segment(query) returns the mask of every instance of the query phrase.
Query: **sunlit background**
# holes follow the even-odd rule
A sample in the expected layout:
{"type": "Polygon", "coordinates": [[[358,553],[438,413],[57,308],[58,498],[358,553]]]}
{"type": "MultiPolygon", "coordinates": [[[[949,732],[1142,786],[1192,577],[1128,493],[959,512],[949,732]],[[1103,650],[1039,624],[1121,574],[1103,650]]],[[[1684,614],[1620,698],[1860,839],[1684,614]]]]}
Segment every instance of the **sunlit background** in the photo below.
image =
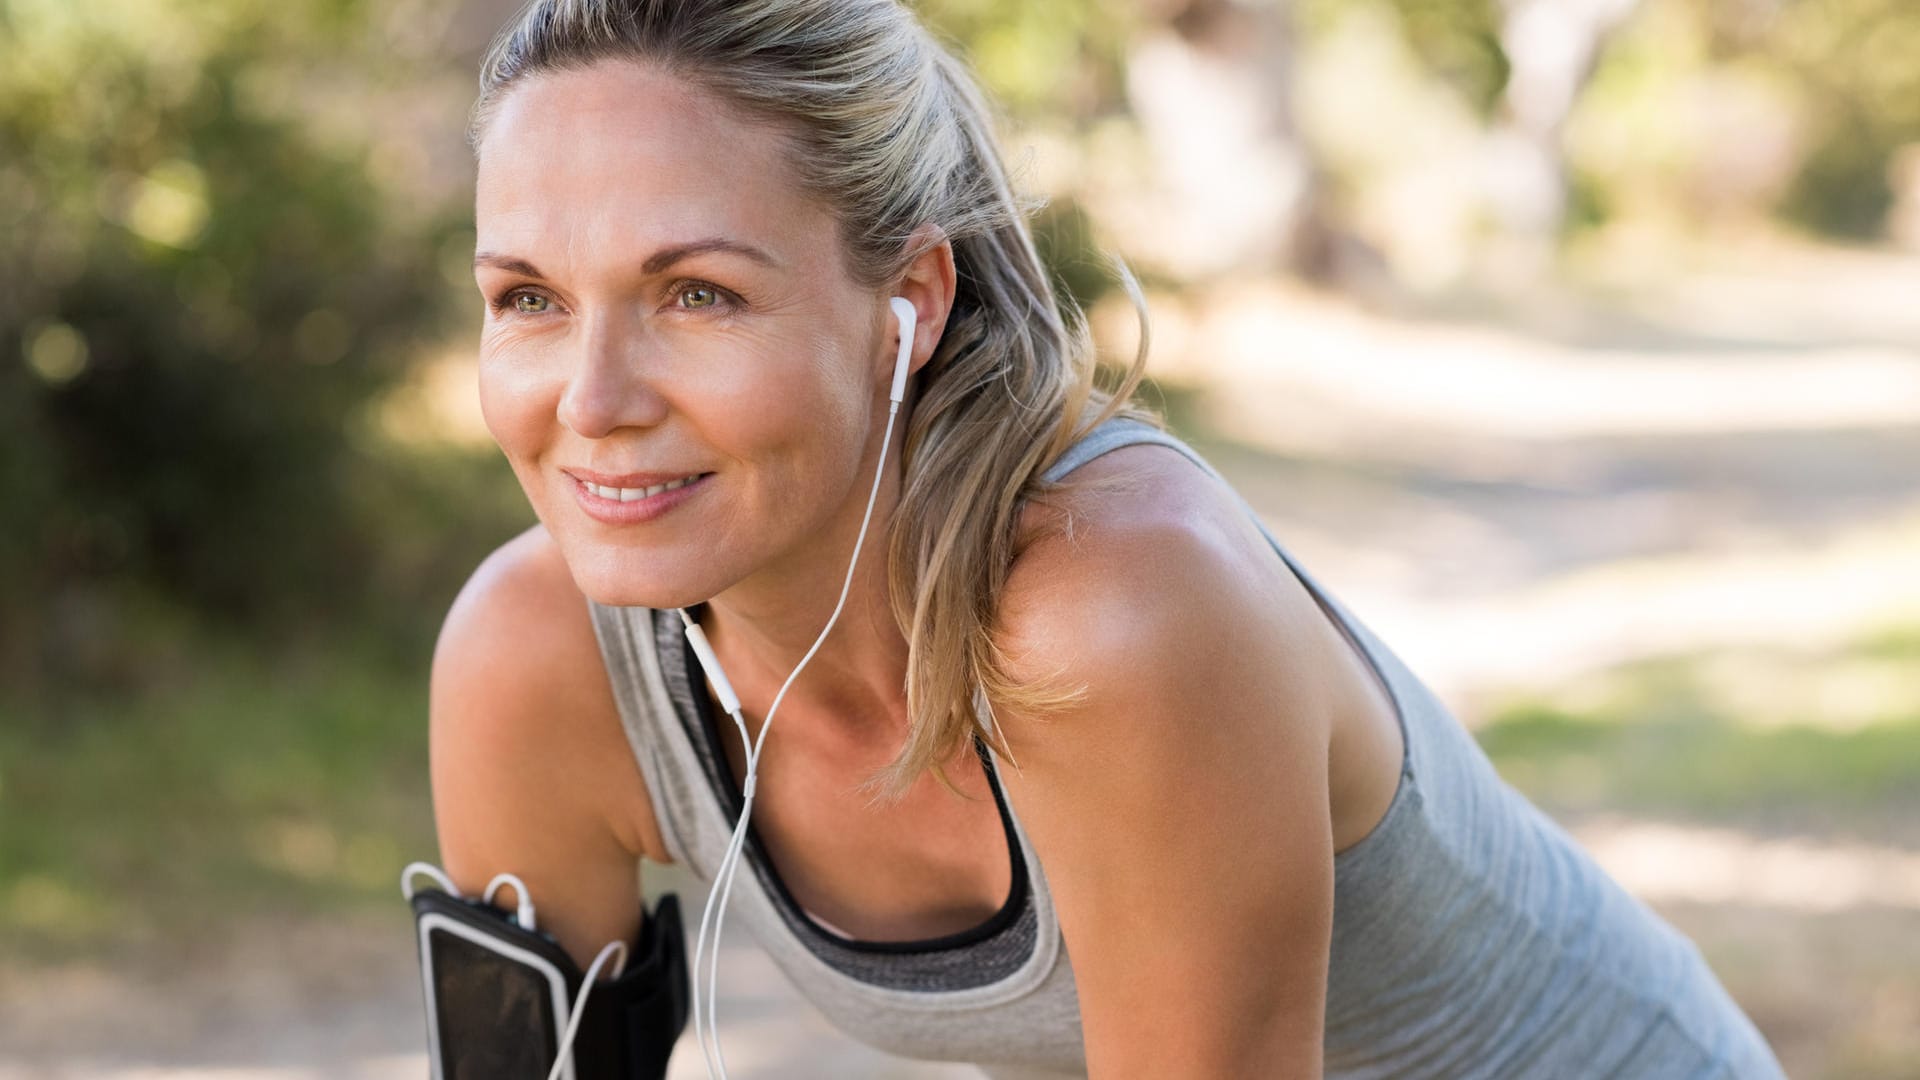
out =
{"type": "MultiPolygon", "coordinates": [[[[1121,253],[1148,284],[1153,316],[1152,402],[1256,504],[1280,538],[1453,704],[1505,776],[1570,829],[1620,881],[1692,936],[1797,1079],[1920,1077],[1920,5],[1908,0],[932,0],[917,9],[973,62],[1004,108],[1005,141],[1061,284],[1093,309],[1104,349],[1129,356],[1138,331],[1098,252],[1121,253]]],[[[481,307],[470,276],[472,164],[461,138],[482,49],[516,4],[488,0],[0,0],[0,1077],[420,1077],[425,1036],[400,866],[435,854],[426,782],[425,669],[438,620],[471,567],[533,518],[477,419],[472,364],[481,307]]],[[[889,1059],[845,1042],[792,995],[745,940],[729,943],[721,1018],[737,1076],[971,1076],[889,1059]]]]}

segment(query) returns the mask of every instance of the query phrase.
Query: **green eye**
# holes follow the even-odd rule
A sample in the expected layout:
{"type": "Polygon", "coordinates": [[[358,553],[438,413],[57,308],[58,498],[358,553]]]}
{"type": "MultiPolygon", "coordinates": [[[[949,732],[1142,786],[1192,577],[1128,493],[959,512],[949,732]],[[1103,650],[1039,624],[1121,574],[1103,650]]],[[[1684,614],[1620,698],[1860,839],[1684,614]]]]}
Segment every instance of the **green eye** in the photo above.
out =
{"type": "Polygon", "coordinates": [[[536,294],[522,292],[515,295],[512,299],[513,306],[518,312],[526,314],[534,314],[543,313],[546,309],[545,305],[549,302],[547,298],[536,294]],[[530,301],[540,306],[529,306],[530,301]]]}
{"type": "Polygon", "coordinates": [[[684,308],[702,308],[711,306],[718,302],[717,292],[713,288],[705,286],[691,286],[680,293],[684,308]]]}

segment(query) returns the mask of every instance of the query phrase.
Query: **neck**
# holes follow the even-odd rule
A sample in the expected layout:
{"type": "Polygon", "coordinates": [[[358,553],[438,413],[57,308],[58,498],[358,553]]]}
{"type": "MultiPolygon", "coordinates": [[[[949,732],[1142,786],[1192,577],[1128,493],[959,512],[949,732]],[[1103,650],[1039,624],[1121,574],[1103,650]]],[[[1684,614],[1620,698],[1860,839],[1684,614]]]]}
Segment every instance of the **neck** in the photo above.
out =
{"type": "Polygon", "coordinates": [[[890,746],[904,735],[907,642],[892,617],[887,588],[888,527],[901,485],[897,446],[890,448],[864,541],[849,584],[848,572],[871,484],[870,470],[850,506],[815,543],[715,596],[698,616],[740,699],[750,727],[756,731],[782,685],[821,636],[846,584],[847,596],[836,621],[779,705],[783,728],[796,722],[867,741],[882,739],[890,746]]]}

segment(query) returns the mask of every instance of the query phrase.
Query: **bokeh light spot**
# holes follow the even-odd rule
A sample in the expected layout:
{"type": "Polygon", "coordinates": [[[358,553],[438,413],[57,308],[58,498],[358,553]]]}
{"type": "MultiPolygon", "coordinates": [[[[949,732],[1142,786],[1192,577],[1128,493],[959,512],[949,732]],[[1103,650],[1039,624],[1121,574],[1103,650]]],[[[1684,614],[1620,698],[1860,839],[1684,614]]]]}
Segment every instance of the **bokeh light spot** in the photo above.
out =
{"type": "Polygon", "coordinates": [[[199,168],[190,162],[176,159],[158,166],[140,181],[127,208],[124,221],[128,228],[146,239],[169,247],[186,248],[193,246],[205,229],[209,212],[205,175],[199,168]]]}
{"type": "Polygon", "coordinates": [[[90,357],[85,338],[74,327],[62,322],[53,322],[40,325],[28,331],[25,340],[25,352],[29,368],[47,384],[58,386],[69,382],[85,370],[90,357]]]}

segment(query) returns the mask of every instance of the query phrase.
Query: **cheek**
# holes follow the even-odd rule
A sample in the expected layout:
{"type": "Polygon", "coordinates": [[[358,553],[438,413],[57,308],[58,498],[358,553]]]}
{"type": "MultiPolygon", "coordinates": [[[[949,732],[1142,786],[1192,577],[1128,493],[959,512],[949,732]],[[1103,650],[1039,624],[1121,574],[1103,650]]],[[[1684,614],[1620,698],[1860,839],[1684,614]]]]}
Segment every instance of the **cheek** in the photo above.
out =
{"type": "Polygon", "coordinates": [[[486,427],[508,458],[516,464],[538,452],[556,415],[559,390],[557,383],[543,374],[541,367],[523,357],[483,348],[478,365],[479,402],[486,427]]]}
{"type": "Polygon", "coordinates": [[[818,500],[813,487],[822,470],[822,454],[828,433],[823,427],[819,387],[799,380],[763,379],[737,393],[712,401],[701,418],[711,441],[744,468],[737,473],[748,486],[743,492],[742,513],[762,521],[805,516],[804,509],[818,500]]]}
{"type": "Polygon", "coordinates": [[[754,343],[747,351],[756,358],[750,363],[735,362],[715,368],[729,372],[723,383],[704,388],[699,405],[685,401],[685,412],[699,408],[711,423],[724,426],[731,434],[730,442],[747,450],[747,455],[783,460],[796,456],[811,458],[836,452],[846,440],[845,434],[857,420],[857,389],[847,375],[848,362],[829,340],[798,338],[754,343]]]}
{"type": "Polygon", "coordinates": [[[861,385],[844,349],[830,342],[819,342],[799,353],[806,358],[797,364],[804,373],[789,382],[791,389],[769,405],[782,419],[781,429],[803,449],[811,467],[824,478],[845,470],[857,462],[869,420],[865,413],[869,406],[866,388],[861,385]]]}
{"type": "Polygon", "coordinates": [[[543,475],[542,463],[556,442],[558,426],[558,401],[564,386],[525,356],[489,355],[483,353],[478,366],[478,395],[484,423],[511,468],[537,518],[551,524],[554,520],[549,477],[543,475]]]}
{"type": "MultiPolygon", "coordinates": [[[[756,376],[733,385],[728,393],[707,399],[700,418],[709,441],[745,467],[738,471],[737,501],[728,510],[731,528],[749,533],[778,548],[812,537],[841,510],[850,490],[848,480],[857,472],[864,428],[853,408],[848,380],[839,373],[846,361],[831,362],[835,353],[820,344],[788,339],[779,364],[764,364],[756,376]]],[[[689,402],[683,416],[695,408],[689,402]]]]}

